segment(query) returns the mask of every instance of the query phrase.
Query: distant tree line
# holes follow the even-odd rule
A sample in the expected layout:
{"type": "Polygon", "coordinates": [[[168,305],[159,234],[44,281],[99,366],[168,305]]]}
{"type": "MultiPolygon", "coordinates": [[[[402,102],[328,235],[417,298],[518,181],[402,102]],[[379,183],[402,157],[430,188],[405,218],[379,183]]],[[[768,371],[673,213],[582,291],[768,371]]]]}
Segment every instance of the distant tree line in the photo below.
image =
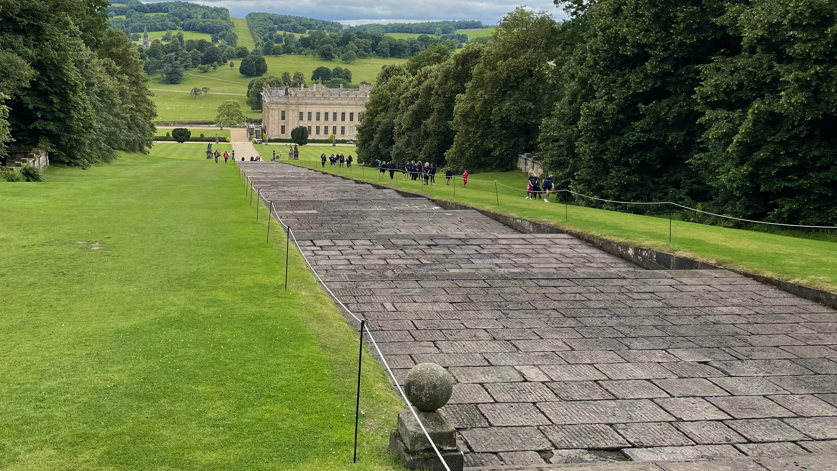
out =
{"type": "Polygon", "coordinates": [[[453,57],[428,49],[408,61],[405,67],[389,66],[381,72],[358,129],[358,152],[361,162],[420,160],[453,167],[456,171],[505,170],[514,168],[518,153],[535,152],[544,158],[544,167],[555,172],[557,186],[604,198],[637,201],[673,201],[742,217],[788,223],[837,224],[837,41],[837,3],[818,0],[749,0],[741,3],[719,0],[684,0],[675,4],[646,0],[560,1],[570,19],[558,24],[551,16],[518,9],[504,18],[490,42],[469,45],[453,57]]]}
{"type": "Polygon", "coordinates": [[[156,31],[179,30],[199,32],[213,35],[213,40],[217,41],[233,29],[234,25],[226,8],[205,6],[193,3],[181,2],[164,2],[144,4],[136,0],[125,1],[125,6],[111,6],[107,8],[107,13],[110,18],[109,22],[114,28],[121,29],[127,33],[142,33],[146,27],[148,31],[156,31]],[[125,16],[125,18],[112,18],[115,16],[125,16]]]}
{"type": "Polygon", "coordinates": [[[426,34],[430,35],[439,34],[449,34],[454,32],[459,29],[481,29],[487,27],[481,21],[475,20],[466,20],[464,21],[442,21],[411,23],[370,24],[354,26],[347,28],[353,32],[362,32],[378,34],[393,33],[403,33],[426,34]]]}
{"type": "Polygon", "coordinates": [[[350,64],[356,60],[372,57],[389,58],[409,58],[432,46],[441,44],[451,50],[462,47],[468,40],[467,35],[453,33],[439,36],[421,35],[416,38],[398,39],[378,33],[356,32],[345,30],[338,34],[319,30],[309,31],[307,36],[298,37],[292,33],[272,31],[259,35],[256,45],[262,55],[281,55],[286,54],[315,55],[327,61],[338,59],[350,64]]]}
{"type": "Polygon", "coordinates": [[[27,0],[23,2],[4,2],[0,14],[0,69],[4,70],[0,82],[0,154],[6,154],[11,146],[47,148],[52,162],[85,167],[94,162],[108,161],[114,157],[117,150],[144,152],[151,147],[155,129],[151,121],[156,114],[143,64],[133,44],[123,33],[108,26],[105,13],[106,1],[98,0],[27,0]]]}
{"type": "Polygon", "coordinates": [[[305,17],[264,13],[249,13],[246,17],[247,24],[256,42],[270,40],[275,40],[275,37],[271,37],[271,34],[280,31],[292,33],[303,34],[310,30],[316,30],[325,31],[329,33],[339,33],[343,27],[339,22],[321,20],[305,17]]]}

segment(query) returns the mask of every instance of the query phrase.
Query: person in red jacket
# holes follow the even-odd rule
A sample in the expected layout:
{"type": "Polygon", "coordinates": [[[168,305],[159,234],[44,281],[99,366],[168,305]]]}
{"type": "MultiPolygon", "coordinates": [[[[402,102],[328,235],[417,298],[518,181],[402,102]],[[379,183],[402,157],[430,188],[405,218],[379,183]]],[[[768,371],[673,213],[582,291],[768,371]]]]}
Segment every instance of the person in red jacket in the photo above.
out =
{"type": "Polygon", "coordinates": [[[463,181],[463,186],[464,188],[467,184],[467,180],[469,175],[467,171],[468,170],[464,171],[462,175],[463,181]]]}

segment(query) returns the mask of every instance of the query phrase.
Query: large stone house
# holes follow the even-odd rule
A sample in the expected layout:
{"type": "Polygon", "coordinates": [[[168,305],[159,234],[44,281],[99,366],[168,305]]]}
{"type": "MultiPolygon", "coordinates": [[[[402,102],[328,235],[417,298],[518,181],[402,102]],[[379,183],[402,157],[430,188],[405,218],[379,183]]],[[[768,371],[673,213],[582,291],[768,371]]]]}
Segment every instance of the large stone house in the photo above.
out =
{"type": "Polygon", "coordinates": [[[321,84],[316,84],[311,88],[273,88],[265,87],[262,92],[262,122],[267,138],[290,138],[291,131],[298,126],[306,126],[309,132],[309,139],[327,139],[333,134],[337,140],[350,140],[355,138],[360,115],[369,99],[372,86],[363,84],[358,89],[342,88],[329,88],[321,84]]]}

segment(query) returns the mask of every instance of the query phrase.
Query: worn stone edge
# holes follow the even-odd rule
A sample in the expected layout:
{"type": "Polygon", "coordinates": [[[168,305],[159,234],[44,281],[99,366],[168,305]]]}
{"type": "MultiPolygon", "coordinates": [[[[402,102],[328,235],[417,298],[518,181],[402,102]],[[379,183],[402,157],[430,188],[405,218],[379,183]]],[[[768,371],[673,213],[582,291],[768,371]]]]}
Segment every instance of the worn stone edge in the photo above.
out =
{"type": "Polygon", "coordinates": [[[702,463],[733,464],[761,463],[762,461],[781,460],[790,460],[814,457],[825,460],[837,460],[837,455],[831,454],[812,453],[803,455],[783,456],[744,457],[727,459],[705,460],[652,461],[596,462],[580,463],[548,464],[472,467],[465,467],[463,471],[531,471],[574,470],[583,471],[587,469],[591,471],[602,471],[611,469],[617,471],[621,468],[640,465],[651,466],[658,468],[662,471],[667,469],[669,465],[687,463],[698,465],[702,463]]]}
{"type": "Polygon", "coordinates": [[[789,293],[821,304],[837,310],[837,294],[737,269],[717,266],[709,263],[656,250],[617,242],[598,236],[560,228],[552,225],[505,215],[459,203],[439,199],[417,192],[406,191],[401,189],[331,173],[299,165],[289,164],[358,183],[368,184],[376,188],[395,191],[405,197],[419,197],[428,199],[442,208],[452,210],[474,210],[519,232],[534,234],[568,234],[601,250],[643,268],[651,270],[692,270],[725,269],[789,293]]]}

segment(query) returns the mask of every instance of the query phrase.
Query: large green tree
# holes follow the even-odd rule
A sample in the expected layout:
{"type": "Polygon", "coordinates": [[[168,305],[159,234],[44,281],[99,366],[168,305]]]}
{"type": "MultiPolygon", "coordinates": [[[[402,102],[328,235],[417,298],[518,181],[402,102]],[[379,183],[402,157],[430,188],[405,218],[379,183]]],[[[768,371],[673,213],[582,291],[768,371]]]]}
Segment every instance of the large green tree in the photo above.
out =
{"type": "Polygon", "coordinates": [[[483,52],[480,62],[474,68],[471,81],[466,87],[465,93],[457,97],[452,127],[457,131],[453,146],[447,151],[447,162],[458,170],[510,169],[515,166],[517,153],[535,150],[540,123],[552,109],[556,98],[556,87],[553,71],[560,26],[549,15],[534,13],[519,8],[502,19],[490,45],[483,52]]]}
{"type": "Polygon", "coordinates": [[[429,48],[408,61],[405,68],[417,71],[409,86],[400,99],[399,108],[395,120],[393,154],[399,164],[411,160],[429,161],[441,165],[445,165],[445,153],[452,146],[455,134],[449,123],[452,121],[456,96],[465,91],[465,86],[471,79],[471,73],[474,67],[479,61],[484,46],[480,44],[470,45],[452,58],[447,48],[437,49],[429,48]]]}
{"type": "MultiPolygon", "coordinates": [[[[580,39],[581,57],[572,57],[562,65],[560,85],[566,89],[552,119],[544,123],[541,141],[548,169],[572,169],[571,185],[577,191],[615,199],[640,200],[705,200],[708,194],[701,178],[688,163],[697,150],[702,127],[698,122],[701,115],[694,97],[694,90],[700,84],[699,67],[717,51],[736,47],[717,20],[724,12],[725,0],[679,0],[662,3],[655,0],[598,0],[582,9],[567,28],[565,39],[571,43],[580,39]],[[569,143],[571,152],[558,148],[569,143]]],[[[558,183],[566,183],[563,174],[558,183]]]]}
{"type": "Polygon", "coordinates": [[[245,123],[246,117],[243,113],[239,102],[235,100],[225,100],[218,108],[215,120],[215,124],[222,126],[239,125],[245,123]]]}
{"type": "Polygon", "coordinates": [[[740,48],[719,50],[711,62],[701,67],[701,82],[696,94],[706,130],[701,138],[706,150],[694,157],[693,162],[717,192],[717,202],[724,208],[740,216],[790,223],[815,224],[837,224],[837,67],[837,4],[830,0],[754,0],[727,5],[728,11],[718,20],[741,44],[740,48]]]}
{"type": "Polygon", "coordinates": [[[359,162],[366,164],[372,164],[378,159],[385,161],[393,159],[392,150],[394,139],[395,118],[398,112],[401,96],[408,87],[411,77],[404,67],[393,65],[386,67],[379,73],[376,84],[363,112],[360,117],[360,123],[357,128],[357,149],[359,162]]]}

